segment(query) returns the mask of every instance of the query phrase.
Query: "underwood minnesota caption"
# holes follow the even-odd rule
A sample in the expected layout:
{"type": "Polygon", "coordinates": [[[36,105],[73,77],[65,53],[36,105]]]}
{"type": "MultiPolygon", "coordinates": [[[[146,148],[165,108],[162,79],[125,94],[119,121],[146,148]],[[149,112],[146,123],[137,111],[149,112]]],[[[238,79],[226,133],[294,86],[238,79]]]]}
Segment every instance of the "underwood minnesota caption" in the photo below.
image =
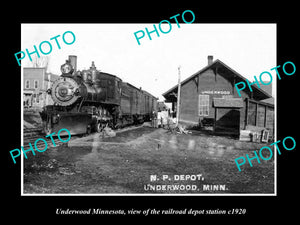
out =
{"type": "Polygon", "coordinates": [[[203,184],[201,188],[194,184],[154,184],[156,185],[151,184],[147,184],[145,185],[144,186],[144,190],[147,191],[156,191],[160,192],[169,191],[193,191],[198,192],[202,191],[204,192],[227,191],[229,190],[226,186],[225,184],[203,184]]]}
{"type": "Polygon", "coordinates": [[[146,184],[144,185],[143,189],[146,191],[156,191],[160,192],[171,191],[190,191],[197,192],[204,191],[202,192],[219,191],[226,191],[229,189],[223,184],[205,184],[199,185],[199,181],[200,182],[204,181],[204,177],[200,174],[191,174],[171,175],[164,174],[159,176],[157,175],[150,175],[150,182],[152,183],[146,184]],[[162,184],[160,183],[154,184],[159,181],[162,182],[166,182],[166,184],[162,184]],[[188,182],[197,182],[196,184],[194,183],[185,183],[188,182]],[[180,182],[185,182],[183,183],[178,183],[180,182]],[[177,183],[172,183],[172,182],[176,182],[177,183]]]}
{"type": "Polygon", "coordinates": [[[56,214],[59,215],[78,215],[76,214],[82,215],[86,214],[88,215],[92,214],[107,215],[126,215],[126,213],[124,210],[118,209],[113,210],[115,209],[108,210],[99,208],[95,208],[91,209],[92,208],[82,210],[78,210],[70,209],[69,208],[65,209],[57,208],[56,210],[56,214]]]}

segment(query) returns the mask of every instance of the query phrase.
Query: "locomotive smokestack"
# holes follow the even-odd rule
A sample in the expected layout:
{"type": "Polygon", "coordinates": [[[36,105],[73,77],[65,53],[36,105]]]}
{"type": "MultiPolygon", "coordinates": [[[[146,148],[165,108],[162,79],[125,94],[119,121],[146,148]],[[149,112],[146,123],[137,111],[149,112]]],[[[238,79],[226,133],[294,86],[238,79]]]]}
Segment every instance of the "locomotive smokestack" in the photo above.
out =
{"type": "Polygon", "coordinates": [[[74,74],[77,70],[77,56],[73,55],[69,55],[69,61],[73,68],[74,68],[74,72],[73,72],[74,74]]]}

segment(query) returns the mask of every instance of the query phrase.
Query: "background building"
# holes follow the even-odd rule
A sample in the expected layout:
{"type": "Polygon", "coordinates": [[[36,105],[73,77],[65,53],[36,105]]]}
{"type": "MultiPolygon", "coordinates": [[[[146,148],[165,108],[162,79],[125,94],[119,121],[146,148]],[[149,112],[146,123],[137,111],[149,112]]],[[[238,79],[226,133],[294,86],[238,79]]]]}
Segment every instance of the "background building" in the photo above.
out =
{"type": "Polygon", "coordinates": [[[167,105],[162,101],[158,101],[157,104],[157,110],[160,111],[164,111],[169,109],[167,105]]]}
{"type": "Polygon", "coordinates": [[[46,73],[46,68],[26,67],[23,70],[23,104],[25,108],[29,108],[33,107],[37,108],[41,108],[46,105],[51,104],[53,104],[51,97],[46,93],[47,89],[49,89],[51,85],[51,83],[59,77],[58,75],[55,75],[51,73],[46,73]]]}
{"type": "MultiPolygon", "coordinates": [[[[181,89],[179,122],[194,126],[201,126],[210,127],[214,132],[227,133],[239,135],[241,129],[245,129],[250,126],[261,127],[268,128],[273,134],[274,130],[274,104],[262,101],[273,97],[270,94],[254,85],[252,85],[253,93],[247,87],[241,91],[241,98],[238,94],[234,84],[242,81],[246,83],[246,79],[241,75],[218,59],[213,62],[213,56],[208,56],[208,65],[202,69],[181,82],[181,89]]],[[[176,111],[178,84],[163,94],[167,102],[172,102],[172,111],[176,111]]]]}

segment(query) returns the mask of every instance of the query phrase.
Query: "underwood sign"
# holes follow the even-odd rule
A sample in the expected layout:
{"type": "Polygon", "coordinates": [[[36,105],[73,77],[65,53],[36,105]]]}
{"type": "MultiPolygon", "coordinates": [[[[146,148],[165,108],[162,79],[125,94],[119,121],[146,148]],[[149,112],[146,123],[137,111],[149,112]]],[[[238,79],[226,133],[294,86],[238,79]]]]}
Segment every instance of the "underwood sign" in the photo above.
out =
{"type": "Polygon", "coordinates": [[[230,91],[218,90],[205,90],[207,91],[202,91],[201,94],[215,94],[230,95],[231,94],[230,91]]]}

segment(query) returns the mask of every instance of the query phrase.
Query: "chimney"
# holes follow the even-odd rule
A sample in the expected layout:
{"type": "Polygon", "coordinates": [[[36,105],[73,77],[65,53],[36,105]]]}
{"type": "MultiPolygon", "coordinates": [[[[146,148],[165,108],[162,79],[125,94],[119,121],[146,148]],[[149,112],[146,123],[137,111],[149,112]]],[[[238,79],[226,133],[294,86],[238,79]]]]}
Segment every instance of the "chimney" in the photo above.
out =
{"type": "Polygon", "coordinates": [[[214,56],[210,55],[208,57],[208,65],[211,65],[213,61],[213,57],[214,56]]]}
{"type": "Polygon", "coordinates": [[[69,62],[72,66],[74,70],[73,74],[74,73],[77,71],[77,56],[73,55],[69,55],[69,62]]]}

